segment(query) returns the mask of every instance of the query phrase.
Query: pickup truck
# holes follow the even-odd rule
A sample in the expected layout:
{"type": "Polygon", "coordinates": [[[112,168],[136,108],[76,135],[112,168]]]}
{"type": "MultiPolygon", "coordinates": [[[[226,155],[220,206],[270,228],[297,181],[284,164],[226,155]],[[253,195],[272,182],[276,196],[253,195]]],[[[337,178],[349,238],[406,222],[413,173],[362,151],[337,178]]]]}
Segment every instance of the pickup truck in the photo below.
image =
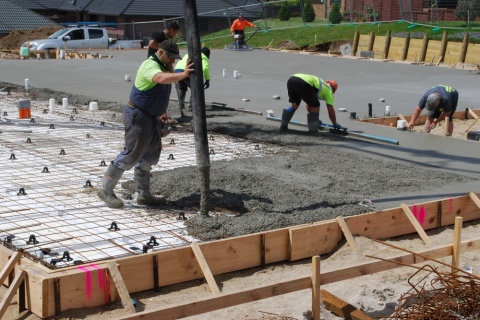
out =
{"type": "Polygon", "coordinates": [[[111,49],[122,48],[126,49],[141,48],[143,47],[141,40],[118,40],[113,38],[109,38],[108,32],[106,28],[90,27],[76,27],[72,28],[65,28],[57,31],[46,39],[34,40],[30,40],[23,43],[20,50],[22,56],[22,48],[26,48],[30,46],[28,51],[32,51],[43,50],[45,54],[46,59],[50,58],[50,50],[67,50],[71,49],[78,50],[103,49],[111,49]]]}

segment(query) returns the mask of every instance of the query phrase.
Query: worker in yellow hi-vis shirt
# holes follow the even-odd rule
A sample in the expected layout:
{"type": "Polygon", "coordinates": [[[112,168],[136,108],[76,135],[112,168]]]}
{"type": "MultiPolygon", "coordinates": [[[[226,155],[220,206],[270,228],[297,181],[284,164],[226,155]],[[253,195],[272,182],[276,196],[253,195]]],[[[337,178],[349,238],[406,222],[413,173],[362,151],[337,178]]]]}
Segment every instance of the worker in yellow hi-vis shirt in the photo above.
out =
{"type": "Polygon", "coordinates": [[[306,107],[308,112],[307,119],[309,132],[317,132],[320,121],[319,117],[320,105],[320,100],[324,100],[326,104],[329,117],[334,128],[337,129],[341,128],[341,127],[336,120],[336,114],[334,108],[334,94],[339,86],[335,80],[329,80],[325,81],[314,75],[302,74],[295,74],[287,80],[287,88],[289,99],[291,106],[287,109],[283,109],[280,131],[284,132],[288,130],[288,125],[294,114],[298,108],[302,100],[306,103],[306,107]]]}

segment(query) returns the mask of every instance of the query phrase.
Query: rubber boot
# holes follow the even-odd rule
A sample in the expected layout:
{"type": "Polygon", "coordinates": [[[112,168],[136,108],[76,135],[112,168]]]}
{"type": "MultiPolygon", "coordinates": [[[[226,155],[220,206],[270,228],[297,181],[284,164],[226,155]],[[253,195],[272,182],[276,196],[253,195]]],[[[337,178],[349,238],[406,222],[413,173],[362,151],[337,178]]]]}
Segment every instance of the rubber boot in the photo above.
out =
{"type": "Polygon", "coordinates": [[[179,104],[181,109],[184,109],[185,107],[185,103],[186,91],[179,88],[178,90],[179,100],[179,104]]]}
{"type": "Polygon", "coordinates": [[[109,208],[113,208],[118,209],[123,208],[124,204],[122,200],[118,199],[113,190],[116,185],[122,176],[124,171],[124,170],[116,168],[113,164],[110,164],[104,175],[102,184],[102,188],[97,191],[98,197],[104,201],[109,208]]]}
{"type": "Polygon", "coordinates": [[[280,128],[280,132],[286,132],[288,129],[288,125],[294,114],[286,109],[283,109],[282,118],[280,128]]]}
{"type": "Polygon", "coordinates": [[[134,182],[138,193],[137,200],[137,204],[139,205],[158,206],[166,204],[166,198],[163,196],[156,197],[151,194],[150,189],[150,172],[136,167],[134,170],[134,182]]]}
{"type": "Polygon", "coordinates": [[[319,115],[318,113],[316,114],[307,114],[307,118],[308,128],[309,132],[314,133],[318,131],[319,121],[319,115]]]}

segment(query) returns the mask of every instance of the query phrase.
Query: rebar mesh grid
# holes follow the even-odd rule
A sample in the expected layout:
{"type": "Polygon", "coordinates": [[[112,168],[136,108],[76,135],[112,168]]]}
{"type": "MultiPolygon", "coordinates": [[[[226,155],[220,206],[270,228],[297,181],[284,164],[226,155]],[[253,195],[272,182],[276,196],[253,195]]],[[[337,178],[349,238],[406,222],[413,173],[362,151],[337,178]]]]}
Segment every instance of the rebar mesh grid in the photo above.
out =
{"type": "MultiPolygon", "coordinates": [[[[17,103],[20,96],[0,93],[0,217],[0,241],[3,245],[25,252],[27,256],[50,268],[58,268],[185,245],[198,240],[188,234],[183,219],[177,219],[172,212],[154,213],[134,205],[134,200],[125,200],[126,206],[121,210],[108,208],[96,195],[96,189],[107,166],[123,147],[123,127],[117,123],[121,116],[109,111],[89,111],[86,106],[63,108],[50,112],[45,101],[32,102],[31,119],[18,119],[17,103]]],[[[164,139],[161,160],[151,171],[159,171],[196,165],[194,140],[192,132],[178,131],[174,132],[164,139]]],[[[260,145],[243,140],[219,135],[209,135],[210,161],[226,160],[274,154],[280,148],[260,145]]],[[[133,171],[126,171],[118,185],[133,178],[133,171]]],[[[186,219],[198,213],[193,211],[187,211],[186,219]]]]}

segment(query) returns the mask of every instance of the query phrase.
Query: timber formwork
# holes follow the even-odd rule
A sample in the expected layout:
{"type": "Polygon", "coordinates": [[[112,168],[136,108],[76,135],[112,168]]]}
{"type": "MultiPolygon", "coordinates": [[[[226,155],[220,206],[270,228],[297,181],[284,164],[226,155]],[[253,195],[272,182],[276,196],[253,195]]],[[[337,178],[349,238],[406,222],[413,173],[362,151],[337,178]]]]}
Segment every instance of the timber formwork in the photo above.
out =
{"type": "MultiPolygon", "coordinates": [[[[162,314],[168,318],[176,318],[214,310],[211,305],[221,308],[309,288],[318,294],[319,285],[340,281],[394,268],[393,264],[383,261],[373,262],[320,274],[320,278],[313,283],[310,275],[283,283],[273,284],[243,292],[221,295],[212,276],[282,261],[293,261],[313,257],[332,252],[345,236],[350,246],[355,246],[353,235],[375,239],[384,239],[413,233],[417,233],[427,245],[431,244],[425,231],[452,225],[460,218],[464,221],[471,221],[480,218],[480,200],[477,194],[470,192],[464,196],[448,198],[408,206],[404,204],[397,208],[319,222],[215,241],[196,243],[182,247],[54,270],[49,269],[42,265],[22,256],[22,252],[10,250],[2,240],[4,246],[0,247],[0,281],[9,288],[0,305],[0,318],[2,317],[14,294],[18,291],[18,305],[43,318],[58,315],[63,311],[74,308],[83,308],[104,305],[121,299],[126,309],[132,314],[136,311],[131,304],[129,294],[202,278],[206,279],[214,295],[207,302],[173,307],[162,314]],[[417,215],[416,208],[422,208],[422,218],[417,215]]],[[[439,248],[424,250],[423,254],[435,259],[456,253],[451,245],[439,248]]],[[[480,238],[459,244],[457,253],[480,249],[480,238]]],[[[412,254],[405,254],[391,260],[409,263],[417,263],[423,260],[412,254]]],[[[124,318],[158,319],[158,313],[132,315],[124,318]]]]}

